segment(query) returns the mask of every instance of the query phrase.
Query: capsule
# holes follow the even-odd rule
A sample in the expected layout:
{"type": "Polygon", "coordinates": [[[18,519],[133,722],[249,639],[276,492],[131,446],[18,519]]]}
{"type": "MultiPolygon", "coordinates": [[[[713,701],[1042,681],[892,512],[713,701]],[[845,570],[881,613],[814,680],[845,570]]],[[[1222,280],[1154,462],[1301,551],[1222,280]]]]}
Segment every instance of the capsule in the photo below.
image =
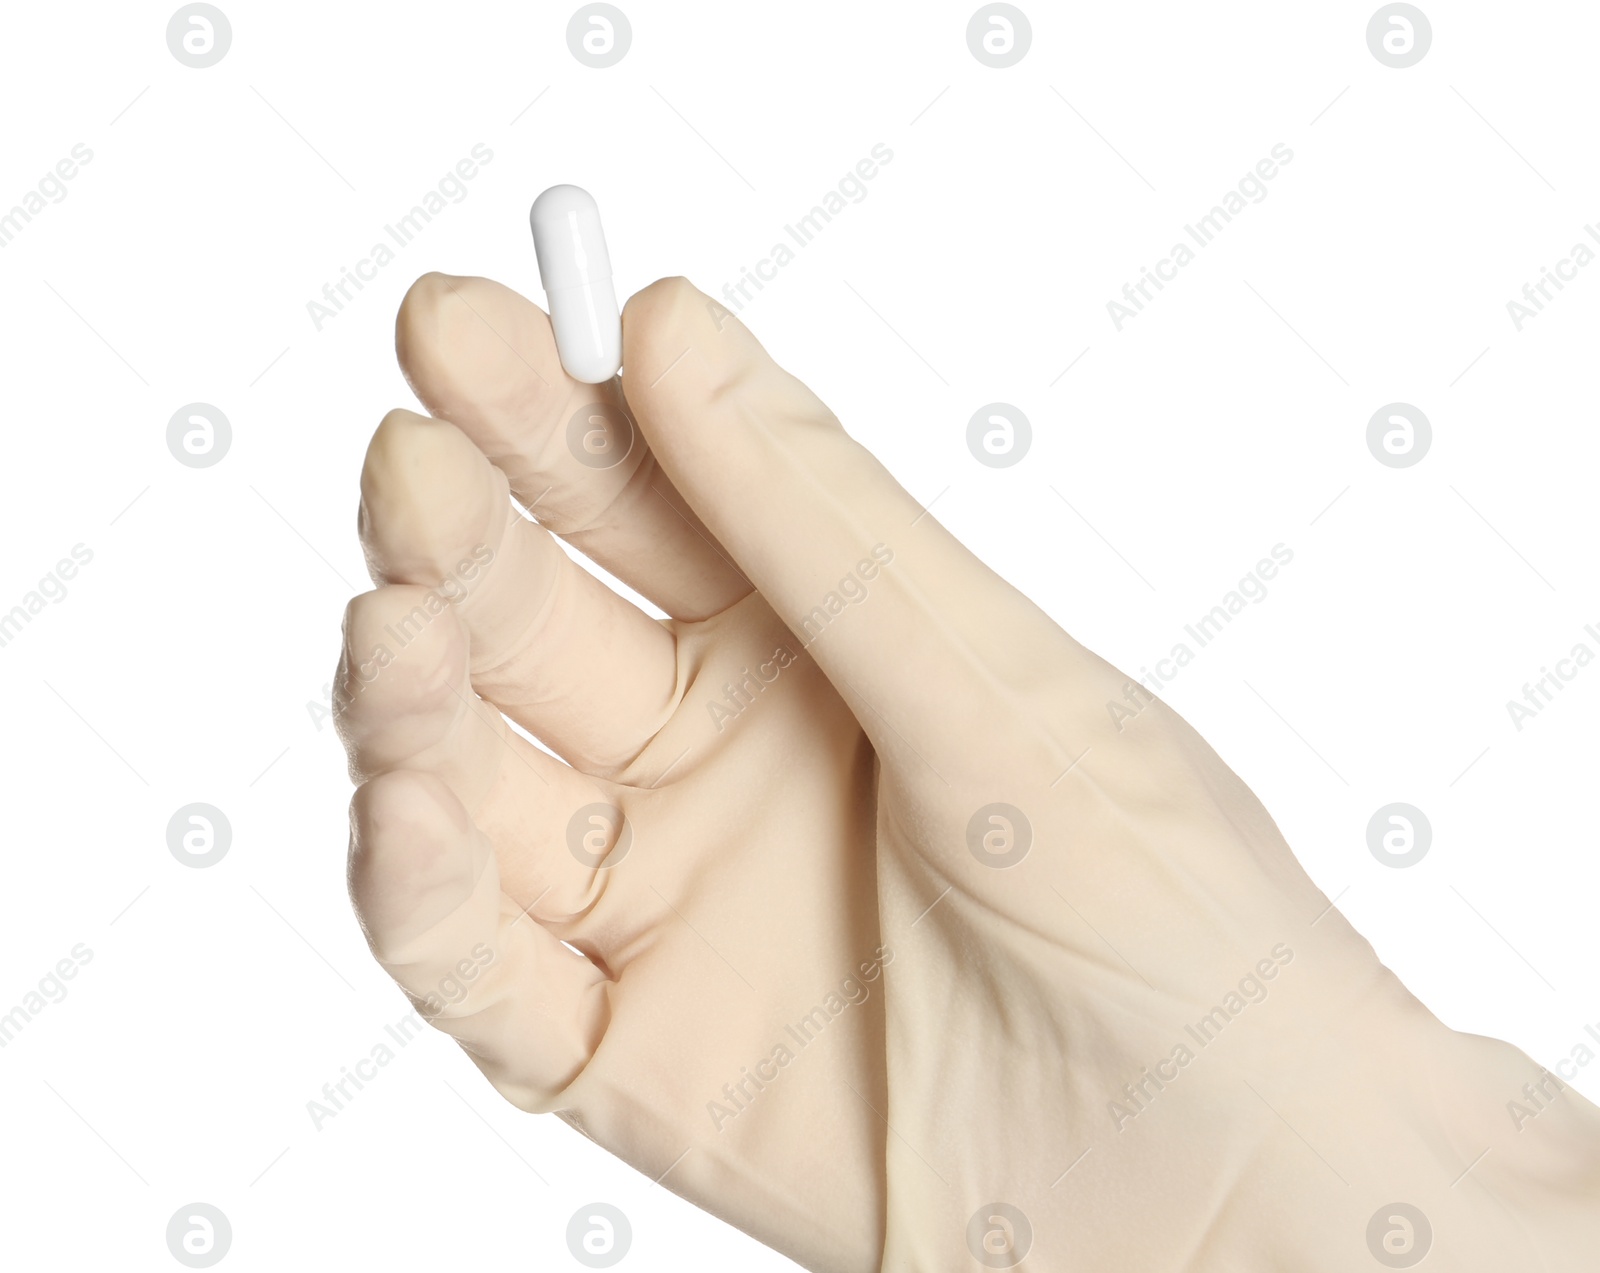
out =
{"type": "Polygon", "coordinates": [[[611,277],[611,267],[596,202],[588,192],[574,185],[556,185],[543,191],[532,204],[530,221],[541,281],[545,291],[556,345],[563,367],[577,381],[593,384],[605,382],[618,372],[621,362],[621,321],[611,277]]]}

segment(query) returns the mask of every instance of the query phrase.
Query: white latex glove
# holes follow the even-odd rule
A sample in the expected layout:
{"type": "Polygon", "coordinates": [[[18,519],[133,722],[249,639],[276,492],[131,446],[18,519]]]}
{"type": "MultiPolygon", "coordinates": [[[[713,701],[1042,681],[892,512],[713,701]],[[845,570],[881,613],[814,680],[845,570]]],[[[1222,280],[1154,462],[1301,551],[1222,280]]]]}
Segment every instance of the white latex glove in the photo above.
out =
{"type": "Polygon", "coordinates": [[[621,390],[638,433],[628,454],[617,386],[580,386],[562,373],[543,312],[497,283],[429,274],[408,294],[397,325],[401,366],[434,419],[396,410],[379,426],[363,472],[361,531],[378,589],[353,601],[346,622],[339,711],[354,778],[351,891],[375,955],[511,1102],[555,1112],[650,1177],[815,1270],[1369,1270],[1424,1254],[1430,1269],[1592,1271],[1600,1257],[1600,1110],[1553,1086],[1520,1131],[1506,1108],[1541,1071],[1514,1047],[1448,1031],[1412,998],[1301,870],[1263,806],[1183,720],[1070,637],[950,536],[734,318],[679,278],[654,283],[626,306],[621,390]],[[570,561],[552,531],[673,616],[659,624],[570,561]],[[567,760],[555,762],[508,727],[507,716],[567,760]],[[1108,701],[1140,709],[1116,727],[1108,701]]]}

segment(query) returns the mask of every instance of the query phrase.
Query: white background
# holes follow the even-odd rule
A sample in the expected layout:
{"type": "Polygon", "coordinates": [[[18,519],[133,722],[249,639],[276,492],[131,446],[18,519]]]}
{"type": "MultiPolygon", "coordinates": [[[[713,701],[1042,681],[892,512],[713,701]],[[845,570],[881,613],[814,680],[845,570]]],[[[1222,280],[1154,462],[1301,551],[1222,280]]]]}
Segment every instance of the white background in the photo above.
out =
{"type": "MultiPolygon", "coordinates": [[[[600,201],[621,294],[676,272],[717,293],[881,141],[893,162],[741,315],[943,521],[1085,643],[1137,676],[1279,542],[1294,562],[1165,692],[1263,798],[1310,872],[1417,994],[1452,1027],[1506,1037],[1553,1066],[1599,1021],[1595,772],[1599,663],[1518,732],[1504,705],[1600,622],[1596,573],[1594,356],[1600,264],[1587,268],[1519,333],[1505,305],[1600,221],[1594,5],[1428,4],[1433,48],[1411,69],[1387,69],[1367,49],[1367,3],[1108,6],[1027,4],[1034,43],[1014,68],[983,67],[965,44],[970,3],[629,3],[631,50],[609,70],[581,66],[564,39],[573,5],[225,3],[234,43],[211,69],[181,66],[165,45],[166,5],[12,6],[0,55],[0,210],[12,205],[80,141],[95,157],[0,254],[6,441],[0,610],[19,602],[75,543],[94,559],[0,654],[8,821],[0,1013],[81,942],[93,960],[0,1054],[5,1242],[17,1268],[168,1269],[167,1217],[193,1200],[220,1206],[235,1229],[226,1268],[565,1269],[567,1218],[594,1200],[621,1206],[635,1231],[626,1267],[770,1270],[794,1267],[621,1166],[554,1119],[519,1115],[442,1036],[413,1043],[338,1117],[315,1130],[305,1105],[408,1009],[366,952],[343,891],[347,778],[333,729],[315,725],[347,596],[367,585],[353,526],[361,452],[384,410],[413,402],[393,363],[393,311],[409,282],[427,269],[494,276],[541,301],[525,217],[532,196],[556,181],[585,185],[600,201]],[[1293,163],[1121,333],[1105,306],[1280,141],[1293,163]],[[305,306],[480,141],[495,157],[452,205],[319,332],[305,306]],[[216,404],[233,424],[232,450],[208,470],[180,466],[164,442],[171,413],[194,400],[216,404]],[[967,418],[994,400],[1026,412],[1035,440],[1021,464],[990,470],[966,451],[967,418]],[[1368,853],[1366,821],[1392,800],[1422,808],[1435,837],[1420,865],[1396,871],[1368,853]],[[234,828],[226,859],[196,871],[167,852],[167,819],[194,800],[218,805],[234,828]],[[1385,468],[1366,449],[1368,417],[1401,400],[1432,420],[1433,448],[1415,467],[1385,468]]],[[[1600,1061],[1575,1086],[1600,1099],[1600,1061]]]]}

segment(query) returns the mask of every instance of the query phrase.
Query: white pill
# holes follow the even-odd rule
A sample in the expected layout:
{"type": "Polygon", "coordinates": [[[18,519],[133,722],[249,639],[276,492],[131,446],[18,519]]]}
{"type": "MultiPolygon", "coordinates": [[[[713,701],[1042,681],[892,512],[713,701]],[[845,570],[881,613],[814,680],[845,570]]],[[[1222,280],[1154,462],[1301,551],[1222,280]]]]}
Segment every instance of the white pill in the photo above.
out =
{"type": "Polygon", "coordinates": [[[537,260],[560,359],[568,374],[582,383],[604,383],[617,373],[621,362],[621,322],[611,278],[611,267],[595,199],[584,190],[572,185],[556,185],[544,191],[532,204],[530,219],[537,260]]]}

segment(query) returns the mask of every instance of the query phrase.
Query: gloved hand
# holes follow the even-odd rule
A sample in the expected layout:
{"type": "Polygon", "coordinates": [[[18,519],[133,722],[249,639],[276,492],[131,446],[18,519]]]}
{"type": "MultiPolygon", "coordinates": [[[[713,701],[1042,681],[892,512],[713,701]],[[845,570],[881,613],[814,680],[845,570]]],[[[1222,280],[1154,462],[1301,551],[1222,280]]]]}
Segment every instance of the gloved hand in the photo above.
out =
{"type": "Polygon", "coordinates": [[[1450,1032],[1413,999],[1302,871],[1259,801],[1179,716],[1070,637],[950,536],[732,316],[680,279],[658,281],[626,305],[621,383],[592,388],[565,377],[543,312],[494,282],[427,275],[406,296],[397,326],[400,363],[432,419],[396,410],[378,427],[362,478],[361,533],[377,588],[350,604],[337,699],[353,777],[351,892],[375,956],[506,1097],[525,1110],[552,1111],[650,1177],[815,1270],[1340,1270],[1405,1266],[1419,1250],[1438,1269],[1590,1269],[1600,1244],[1600,1113],[1510,1046],[1450,1032]],[[574,563],[556,535],[672,616],[659,623],[574,563]],[[1527,1122],[1507,1113],[1533,1083],[1545,1093],[1527,1122]],[[527,743],[507,717],[567,762],[527,743]]]}

